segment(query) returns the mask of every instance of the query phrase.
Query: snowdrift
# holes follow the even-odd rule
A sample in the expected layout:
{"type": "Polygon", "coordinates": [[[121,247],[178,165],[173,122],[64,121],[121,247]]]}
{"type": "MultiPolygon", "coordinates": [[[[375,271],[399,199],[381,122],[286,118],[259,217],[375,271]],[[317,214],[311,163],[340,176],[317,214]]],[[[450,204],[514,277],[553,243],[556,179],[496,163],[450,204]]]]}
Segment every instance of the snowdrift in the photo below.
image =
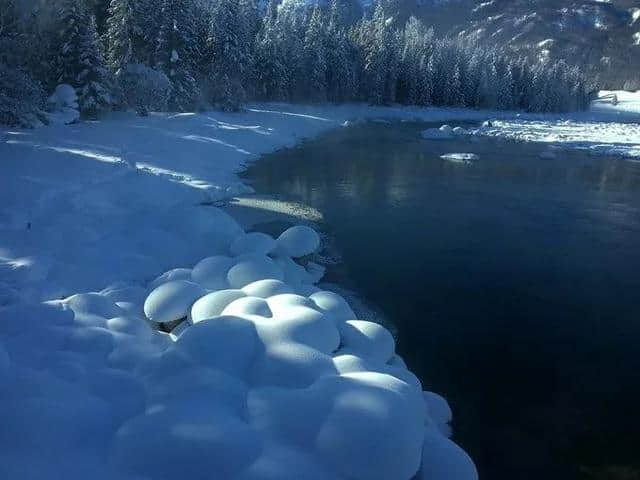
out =
{"type": "Polygon", "coordinates": [[[318,277],[293,259],[312,254],[321,243],[318,234],[307,226],[292,227],[275,240],[266,234],[245,233],[228,218],[224,243],[217,237],[219,248],[190,268],[172,269],[143,287],[122,282],[103,290],[36,305],[19,303],[3,310],[0,325],[0,389],[5,407],[0,411],[2,460],[0,471],[4,479],[55,478],[188,479],[415,479],[473,479],[478,478],[470,458],[447,437],[452,413],[443,397],[422,390],[421,384],[395,352],[394,337],[381,325],[358,320],[346,301],[335,293],[319,290],[314,284],[318,277]],[[157,327],[172,327],[168,334],[157,327]]]}

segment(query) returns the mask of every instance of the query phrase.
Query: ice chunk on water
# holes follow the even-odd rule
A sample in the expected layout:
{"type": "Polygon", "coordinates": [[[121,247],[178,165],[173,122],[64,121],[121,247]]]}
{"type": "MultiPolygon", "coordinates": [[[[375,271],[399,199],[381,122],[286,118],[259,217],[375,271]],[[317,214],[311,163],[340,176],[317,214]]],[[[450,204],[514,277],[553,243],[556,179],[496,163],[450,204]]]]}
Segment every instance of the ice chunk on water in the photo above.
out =
{"type": "Polygon", "coordinates": [[[448,161],[453,163],[464,164],[470,164],[476,161],[480,158],[477,154],[471,153],[451,153],[449,154],[445,154],[440,157],[441,158],[448,161]]]}

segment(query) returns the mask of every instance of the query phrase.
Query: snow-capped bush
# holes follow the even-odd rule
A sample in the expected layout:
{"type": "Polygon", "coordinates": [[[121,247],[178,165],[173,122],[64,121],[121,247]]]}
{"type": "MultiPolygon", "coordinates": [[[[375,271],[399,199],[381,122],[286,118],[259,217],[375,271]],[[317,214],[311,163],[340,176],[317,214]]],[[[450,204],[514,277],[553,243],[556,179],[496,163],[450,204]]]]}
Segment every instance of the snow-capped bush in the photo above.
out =
{"type": "Polygon", "coordinates": [[[71,85],[65,84],[59,84],[56,88],[53,94],[48,98],[47,105],[47,109],[50,113],[49,118],[52,123],[56,123],[71,124],[78,120],[80,115],[78,103],[78,97],[76,91],[71,85]]]}
{"type": "Polygon", "coordinates": [[[129,64],[118,76],[119,85],[126,102],[130,107],[135,109],[138,114],[145,116],[151,111],[166,111],[173,87],[171,82],[165,74],[142,64],[129,64]]]}
{"type": "Polygon", "coordinates": [[[27,73],[20,69],[11,67],[5,64],[0,64],[0,124],[22,127],[32,127],[47,122],[46,116],[43,111],[44,105],[44,93],[40,85],[27,73]]]}

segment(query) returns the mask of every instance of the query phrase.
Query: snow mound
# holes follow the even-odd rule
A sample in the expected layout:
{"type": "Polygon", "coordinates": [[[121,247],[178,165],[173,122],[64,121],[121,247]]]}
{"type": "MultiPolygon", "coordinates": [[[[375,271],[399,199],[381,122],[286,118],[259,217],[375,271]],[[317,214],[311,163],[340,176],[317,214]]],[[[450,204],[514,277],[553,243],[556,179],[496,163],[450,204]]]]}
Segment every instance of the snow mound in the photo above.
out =
{"type": "Polygon", "coordinates": [[[422,138],[430,140],[442,140],[451,139],[455,137],[454,129],[450,126],[445,124],[438,128],[433,128],[427,129],[422,132],[422,138]]]}
{"type": "Polygon", "coordinates": [[[203,295],[204,289],[199,285],[195,283],[183,280],[176,280],[161,285],[151,292],[145,301],[144,306],[144,312],[147,318],[152,322],[161,323],[171,322],[186,317],[195,301],[203,295]]]}
{"type": "Polygon", "coordinates": [[[433,393],[423,392],[419,381],[396,354],[393,336],[381,325],[356,319],[348,303],[340,295],[308,285],[309,295],[285,281],[281,263],[299,266],[289,255],[306,255],[318,248],[317,234],[306,227],[291,229],[269,257],[264,246],[276,244],[259,235],[243,236],[228,247],[237,256],[208,256],[192,269],[171,269],[144,287],[119,282],[97,293],[79,294],[35,308],[19,304],[0,311],[0,393],[3,399],[0,421],[6,434],[0,437],[4,478],[12,479],[28,478],[28,467],[74,479],[100,471],[100,478],[209,479],[251,480],[278,479],[374,480],[423,478],[475,480],[475,470],[467,455],[448,439],[451,411],[445,400],[433,393]],[[185,319],[168,334],[154,330],[151,325],[185,319]],[[22,452],[40,451],[36,466],[25,464],[22,452]],[[131,311],[143,311],[148,321],[121,308],[116,302],[131,304],[131,311]]]}
{"type": "Polygon", "coordinates": [[[242,290],[232,289],[226,290],[219,290],[208,294],[198,299],[193,305],[191,309],[190,319],[192,323],[197,323],[203,320],[219,316],[228,305],[238,299],[245,297],[246,295],[242,290]]]}
{"type": "Polygon", "coordinates": [[[254,232],[241,235],[231,244],[231,253],[234,255],[239,255],[251,253],[266,255],[268,254],[276,248],[276,241],[269,235],[259,232],[254,232]]]}
{"type": "Polygon", "coordinates": [[[283,255],[297,258],[312,254],[317,250],[320,244],[320,239],[316,231],[309,227],[305,226],[295,226],[288,229],[280,235],[276,241],[278,252],[283,255]]]}
{"type": "Polygon", "coordinates": [[[241,288],[259,280],[269,279],[282,280],[284,276],[282,271],[270,257],[262,255],[250,256],[236,264],[229,270],[227,276],[228,284],[233,288],[241,288]]]}
{"type": "Polygon", "coordinates": [[[80,115],[78,108],[78,97],[76,91],[71,85],[65,84],[59,84],[56,88],[53,94],[48,98],[47,105],[49,113],[49,121],[54,124],[70,124],[74,123],[79,119],[80,115]]]}
{"type": "Polygon", "coordinates": [[[195,265],[191,273],[191,277],[194,282],[201,284],[204,288],[211,289],[222,289],[228,287],[227,274],[230,269],[234,264],[233,259],[225,256],[214,256],[203,259],[195,265]]]}

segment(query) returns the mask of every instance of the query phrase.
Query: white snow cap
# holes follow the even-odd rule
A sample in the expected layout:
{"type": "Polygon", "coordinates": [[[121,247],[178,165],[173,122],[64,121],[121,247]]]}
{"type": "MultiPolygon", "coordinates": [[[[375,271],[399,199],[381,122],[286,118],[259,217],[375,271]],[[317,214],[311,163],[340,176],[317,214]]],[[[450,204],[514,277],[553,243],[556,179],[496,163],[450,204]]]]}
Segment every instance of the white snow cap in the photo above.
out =
{"type": "Polygon", "coordinates": [[[438,128],[431,128],[427,129],[422,132],[422,137],[426,139],[433,140],[441,140],[450,139],[454,137],[454,133],[452,127],[446,124],[438,128]]]}
{"type": "Polygon", "coordinates": [[[204,289],[199,285],[195,283],[183,280],[176,280],[161,285],[151,292],[145,301],[144,306],[144,312],[147,318],[152,321],[158,323],[171,322],[186,317],[191,307],[196,300],[204,294],[204,289]]]}
{"type": "Polygon", "coordinates": [[[266,255],[273,251],[276,246],[275,240],[269,235],[259,232],[253,232],[246,234],[242,234],[234,240],[230,247],[232,255],[239,255],[251,253],[266,255]]]}
{"type": "Polygon", "coordinates": [[[320,239],[316,231],[309,227],[300,225],[289,228],[278,237],[277,241],[278,253],[295,258],[302,257],[314,253],[318,248],[320,244],[320,239]]]}
{"type": "Polygon", "coordinates": [[[227,273],[234,264],[233,258],[223,256],[214,256],[203,259],[195,265],[191,273],[191,277],[194,282],[198,283],[203,287],[209,289],[223,289],[228,287],[227,278],[227,273]]]}

